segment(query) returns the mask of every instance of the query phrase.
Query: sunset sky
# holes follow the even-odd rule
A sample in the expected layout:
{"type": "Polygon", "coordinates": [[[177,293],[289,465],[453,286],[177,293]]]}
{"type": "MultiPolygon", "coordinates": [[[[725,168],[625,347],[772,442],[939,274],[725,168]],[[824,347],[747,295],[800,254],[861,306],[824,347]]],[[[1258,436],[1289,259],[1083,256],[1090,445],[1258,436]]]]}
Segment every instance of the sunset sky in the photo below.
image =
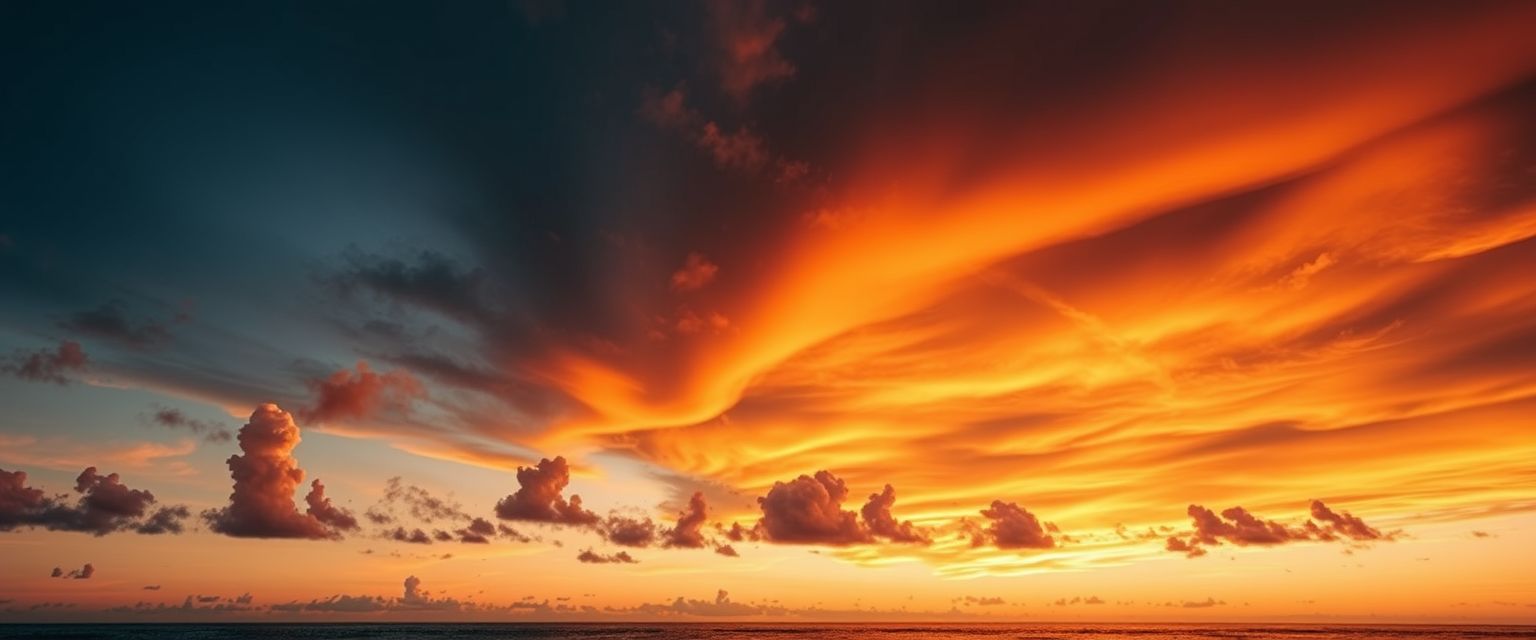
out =
{"type": "Polygon", "coordinates": [[[1536,2],[600,2],[336,2],[0,2],[0,9],[0,554],[0,622],[60,620],[876,620],[1536,622],[1536,2]]]}

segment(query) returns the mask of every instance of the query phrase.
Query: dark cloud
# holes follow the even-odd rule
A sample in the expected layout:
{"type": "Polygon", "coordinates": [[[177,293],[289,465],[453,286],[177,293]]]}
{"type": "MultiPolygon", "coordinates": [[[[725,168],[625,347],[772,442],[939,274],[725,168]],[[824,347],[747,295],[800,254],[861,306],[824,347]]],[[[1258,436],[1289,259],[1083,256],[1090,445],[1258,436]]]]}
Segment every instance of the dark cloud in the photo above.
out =
{"type": "Polygon", "coordinates": [[[830,472],[823,470],[812,476],[802,475],[789,482],[776,482],[765,496],[758,499],[763,515],[759,523],[765,539],[773,542],[823,544],[838,546],[871,542],[871,537],[854,512],[842,509],[842,503],[849,493],[845,483],[830,472]]]}
{"type": "Polygon", "coordinates": [[[707,518],[707,508],[703,492],[695,492],[690,498],[687,510],[681,513],[675,526],[662,532],[662,545],[666,547],[687,548],[701,548],[707,545],[702,530],[707,518]]]}
{"type": "Polygon", "coordinates": [[[177,430],[184,430],[202,436],[207,441],[217,443],[230,442],[233,438],[233,434],[221,425],[217,423],[190,418],[178,409],[170,408],[157,408],[150,418],[154,424],[177,430]]]}
{"type": "Polygon", "coordinates": [[[612,563],[638,563],[638,561],[626,552],[622,551],[612,554],[607,555],[599,554],[590,549],[585,549],[576,558],[583,563],[605,564],[612,563]]]}
{"type": "Polygon", "coordinates": [[[1263,519],[1240,507],[1232,507],[1223,511],[1219,516],[1211,510],[1199,505],[1190,505],[1187,510],[1195,528],[1186,535],[1169,537],[1165,547],[1169,551],[1183,553],[1192,558],[1207,554],[1204,546],[1214,546],[1226,543],[1242,546],[1273,546],[1298,541],[1346,541],[1356,543],[1393,540],[1397,535],[1379,531],[1348,512],[1335,512],[1320,501],[1314,500],[1310,505],[1310,514],[1317,520],[1308,519],[1300,526],[1290,526],[1278,521],[1263,519]]]}
{"type": "MultiPolygon", "coordinates": [[[[330,508],[318,484],[312,486],[310,513],[299,513],[293,497],[304,478],[304,473],[291,453],[300,441],[299,429],[291,415],[274,404],[263,404],[255,409],[246,425],[239,430],[238,441],[244,455],[234,455],[226,460],[235,484],[229,506],[204,512],[203,517],[213,531],[236,537],[329,539],[340,537],[340,532],[330,524],[316,516],[315,501],[324,508],[330,508]]],[[[326,511],[328,517],[336,515],[326,511]]]]}
{"type": "Polygon", "coordinates": [[[1345,511],[1335,512],[1319,500],[1313,500],[1310,505],[1310,511],[1313,518],[1319,521],[1326,523],[1320,535],[1335,535],[1358,541],[1380,540],[1389,537],[1380,531],[1368,525],[1361,519],[1345,511]]]}
{"type": "Polygon", "coordinates": [[[324,493],[324,486],[320,480],[316,479],[311,484],[311,491],[306,495],[305,500],[308,505],[307,514],[326,526],[339,531],[359,529],[358,521],[349,511],[335,506],[324,493]]]}
{"type": "Polygon", "coordinates": [[[72,505],[63,502],[63,496],[48,496],[42,490],[26,486],[27,473],[0,471],[0,532],[25,527],[41,527],[51,530],[84,532],[99,536],[120,531],[132,531],[143,534],[181,533],[182,521],[190,514],[184,506],[169,506],[150,512],[157,501],[149,491],[132,489],[123,484],[117,474],[100,475],[95,467],[88,467],[76,478],[75,491],[82,496],[72,505]]]}
{"type": "Polygon", "coordinates": [[[569,467],[563,456],[552,459],[541,459],[536,467],[519,467],[516,474],[520,489],[498,502],[495,508],[496,515],[502,520],[518,520],[582,526],[594,526],[601,520],[596,514],[583,508],[579,495],[572,495],[568,500],[561,495],[569,481],[569,467]]]}
{"type": "Polygon", "coordinates": [[[881,493],[869,495],[869,500],[862,508],[861,513],[871,535],[899,543],[930,544],[931,540],[929,535],[909,521],[899,521],[890,513],[895,501],[895,494],[893,486],[887,483],[881,493]]]}
{"type": "Polygon", "coordinates": [[[161,589],[161,585],[146,585],[142,587],[142,590],[157,591],[161,589]]]}
{"type": "Polygon", "coordinates": [[[93,310],[76,312],[58,326],[62,328],[88,337],[111,341],[133,348],[146,348],[170,341],[170,333],[163,325],[150,321],[135,324],[127,318],[123,304],[118,301],[110,301],[93,310]]]}
{"type": "Polygon", "coordinates": [[[497,534],[496,525],[485,519],[477,517],[473,519],[469,525],[457,531],[460,542],[481,544],[488,543],[490,538],[497,534]]]}
{"type": "Polygon", "coordinates": [[[992,522],[985,529],[978,527],[972,531],[972,545],[992,544],[1001,549],[1048,549],[1056,546],[1056,541],[1047,531],[1048,526],[1043,526],[1036,516],[1014,503],[995,500],[989,508],[981,511],[981,515],[992,522]]]}
{"type": "Polygon", "coordinates": [[[431,544],[432,540],[428,533],[419,528],[411,530],[408,530],[402,527],[398,527],[387,534],[389,538],[396,541],[414,544],[431,544]]]}
{"type": "Polygon", "coordinates": [[[79,343],[66,340],[61,342],[54,350],[41,349],[34,351],[17,350],[8,358],[0,362],[0,371],[27,380],[65,385],[72,381],[68,374],[85,371],[89,363],[88,357],[79,343]]]}
{"type": "Polygon", "coordinates": [[[49,576],[53,578],[76,579],[89,579],[95,574],[95,569],[92,563],[86,563],[81,568],[65,572],[61,567],[55,567],[49,576]]]}
{"type": "Polygon", "coordinates": [[[715,551],[717,554],[729,557],[739,557],[739,554],[733,546],[729,544],[722,544],[715,547],[715,551]]]}
{"type": "Polygon", "coordinates": [[[414,403],[427,395],[424,386],[406,370],[395,370],[380,374],[373,372],[366,362],[358,361],[355,371],[342,369],[321,380],[312,381],[311,385],[316,395],[315,405],[305,410],[303,415],[307,422],[320,423],[363,420],[383,415],[404,415],[409,413],[414,403]]]}
{"type": "Polygon", "coordinates": [[[646,604],[636,607],[636,612],[656,614],[678,614],[710,617],[723,616],[742,616],[757,615],[771,612],[763,607],[730,601],[728,592],[722,589],[718,591],[716,597],[713,601],[678,598],[668,605],[646,604]]]}
{"type": "Polygon", "coordinates": [[[610,515],[598,525],[598,532],[609,542],[622,546],[645,548],[655,543],[657,539],[656,525],[648,518],[640,518],[615,515],[610,515]]]}

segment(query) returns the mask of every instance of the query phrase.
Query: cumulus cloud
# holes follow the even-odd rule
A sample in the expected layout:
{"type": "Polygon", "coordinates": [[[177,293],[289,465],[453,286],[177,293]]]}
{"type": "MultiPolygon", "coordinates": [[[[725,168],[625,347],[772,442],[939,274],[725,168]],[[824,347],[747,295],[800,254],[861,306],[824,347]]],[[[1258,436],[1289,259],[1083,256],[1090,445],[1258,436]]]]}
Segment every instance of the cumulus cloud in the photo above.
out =
{"type": "Polygon", "coordinates": [[[72,379],[69,374],[85,371],[89,363],[88,357],[79,343],[66,340],[60,342],[54,350],[42,349],[33,351],[17,350],[8,358],[0,363],[0,371],[25,380],[66,385],[70,383],[72,379]]]}
{"type": "Polygon", "coordinates": [[[190,514],[184,506],[170,506],[151,511],[157,500],[149,491],[132,489],[122,483],[117,473],[101,475],[95,467],[87,467],[77,477],[74,489],[81,497],[72,505],[63,502],[63,496],[48,496],[42,490],[26,485],[27,474],[21,471],[11,472],[0,470],[0,532],[26,527],[41,527],[51,530],[84,532],[99,536],[120,531],[132,531],[143,534],[180,533],[183,529],[182,521],[190,514]]]}
{"type": "Polygon", "coordinates": [[[610,555],[599,554],[590,549],[585,549],[576,558],[583,563],[605,564],[612,563],[638,563],[638,561],[626,552],[622,551],[610,555]]]}
{"type": "Polygon", "coordinates": [[[844,482],[828,471],[822,470],[813,476],[802,475],[789,482],[775,482],[766,495],[757,499],[763,514],[759,522],[764,538],[773,542],[845,545],[871,542],[871,537],[854,512],[842,509],[842,503],[849,493],[844,482]]]}
{"type": "Polygon", "coordinates": [[[149,418],[154,424],[176,430],[183,430],[202,436],[206,441],[215,443],[230,442],[233,438],[233,434],[227,429],[216,423],[190,418],[179,410],[172,408],[158,408],[149,418]]]}
{"type": "Polygon", "coordinates": [[[1340,536],[1353,540],[1360,541],[1381,540],[1389,536],[1368,525],[1361,519],[1345,511],[1335,512],[1319,500],[1313,500],[1310,505],[1310,511],[1313,518],[1326,524],[1321,528],[1319,536],[1340,536]]]}
{"type": "Polygon", "coordinates": [[[1052,526],[1047,523],[1044,527],[1037,517],[1015,503],[994,500],[990,506],[979,513],[991,522],[985,529],[974,525],[971,531],[973,547],[991,543],[1001,549],[1048,549],[1056,546],[1056,541],[1046,530],[1052,526]]]}
{"type": "Polygon", "coordinates": [[[730,557],[739,557],[739,554],[733,546],[729,544],[722,544],[715,547],[715,552],[720,555],[730,557]]]}
{"type": "Polygon", "coordinates": [[[600,518],[594,513],[583,508],[580,497],[573,494],[568,500],[561,495],[569,481],[569,465],[563,457],[551,459],[541,459],[536,467],[519,467],[516,474],[520,489],[498,502],[495,508],[496,515],[502,520],[518,520],[582,526],[595,526],[600,518]]]}
{"type": "Polygon", "coordinates": [[[238,442],[244,455],[234,455],[226,460],[235,484],[229,506],[204,512],[203,517],[213,531],[236,537],[329,539],[341,536],[334,522],[345,523],[349,516],[342,520],[323,494],[323,485],[314,484],[308,497],[310,511],[299,513],[294,500],[295,493],[304,478],[304,473],[291,453],[300,441],[300,432],[291,415],[272,403],[257,407],[246,424],[238,432],[238,442]],[[316,513],[323,513],[331,521],[323,520],[316,513]]]}
{"type": "Polygon", "coordinates": [[[886,484],[881,493],[870,495],[867,503],[862,507],[861,514],[871,535],[900,543],[930,544],[931,539],[926,533],[909,521],[899,521],[890,513],[895,501],[895,491],[891,484],[886,484]]]}
{"type": "Polygon", "coordinates": [[[306,496],[305,500],[308,505],[307,514],[327,526],[335,530],[354,530],[359,528],[357,519],[347,510],[334,506],[330,499],[324,495],[325,488],[321,481],[317,479],[311,483],[311,490],[306,496]]]}
{"type": "Polygon", "coordinates": [[[95,569],[92,563],[86,563],[81,568],[65,572],[61,567],[55,567],[49,576],[53,578],[74,579],[89,579],[95,574],[95,569]]]}
{"type": "MultiPolygon", "coordinates": [[[[681,513],[675,526],[662,532],[662,543],[664,547],[687,548],[701,548],[707,545],[702,530],[707,518],[707,508],[703,492],[695,492],[690,498],[687,510],[681,513]]],[[[728,555],[734,555],[733,548],[728,555]]]]}
{"type": "Polygon", "coordinates": [[[676,291],[691,291],[699,289],[713,281],[720,268],[700,253],[690,253],[685,260],[684,265],[672,274],[670,280],[671,288],[676,291]]]}
{"type": "Polygon", "coordinates": [[[358,361],[355,371],[342,369],[321,380],[313,381],[311,385],[316,394],[315,405],[302,413],[307,421],[318,423],[364,420],[381,415],[395,415],[409,413],[413,403],[425,397],[425,387],[406,370],[394,370],[381,374],[373,372],[366,362],[358,361]]]}
{"type": "Polygon", "coordinates": [[[1348,541],[1353,542],[1390,541],[1395,538],[1395,534],[1385,534],[1347,511],[1336,512],[1320,501],[1314,500],[1309,507],[1312,517],[1299,526],[1291,526],[1279,521],[1261,518],[1240,507],[1232,507],[1221,512],[1219,516],[1211,510],[1199,505],[1190,505],[1187,510],[1193,524],[1193,530],[1187,534],[1169,537],[1165,547],[1168,551],[1183,553],[1192,558],[1207,554],[1205,547],[1228,543],[1240,546],[1272,546],[1298,541],[1348,541]]]}
{"type": "Polygon", "coordinates": [[[431,537],[423,530],[419,528],[408,530],[402,527],[399,527],[388,533],[388,537],[395,541],[416,544],[432,544],[431,537]]]}
{"type": "Polygon", "coordinates": [[[610,542],[622,546],[641,548],[649,547],[656,541],[657,533],[655,524],[648,518],[639,518],[616,515],[611,515],[602,521],[598,528],[600,535],[610,542]]]}
{"type": "Polygon", "coordinates": [[[719,590],[714,600],[701,600],[679,597],[669,604],[643,604],[635,608],[635,612],[655,614],[676,614],[700,616],[742,616],[755,615],[769,612],[762,607],[730,601],[728,591],[719,590]]]}

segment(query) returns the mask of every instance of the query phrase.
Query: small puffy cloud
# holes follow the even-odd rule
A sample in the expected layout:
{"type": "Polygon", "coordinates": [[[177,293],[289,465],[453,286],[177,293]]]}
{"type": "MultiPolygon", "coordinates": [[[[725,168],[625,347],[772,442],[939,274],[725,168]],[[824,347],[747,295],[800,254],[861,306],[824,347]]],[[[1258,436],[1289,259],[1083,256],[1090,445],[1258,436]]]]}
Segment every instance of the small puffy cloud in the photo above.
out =
{"type": "Polygon", "coordinates": [[[419,528],[408,530],[402,527],[398,527],[387,534],[388,538],[395,541],[413,544],[431,544],[432,540],[428,533],[419,528]]]}
{"type": "Polygon", "coordinates": [[[381,374],[373,372],[366,362],[358,361],[355,371],[343,369],[311,384],[316,394],[315,405],[302,413],[307,421],[318,423],[365,420],[383,414],[403,414],[409,412],[413,403],[425,397],[425,387],[406,370],[394,370],[381,374]]]}
{"type": "Polygon", "coordinates": [[[683,266],[676,271],[672,273],[670,280],[671,288],[676,291],[692,291],[702,288],[714,280],[720,268],[700,253],[690,253],[686,258],[683,266]]]}
{"type": "Polygon", "coordinates": [[[542,458],[536,467],[519,467],[516,474],[520,489],[498,502],[495,508],[496,515],[502,520],[518,520],[582,526],[594,526],[601,520],[596,514],[583,508],[579,496],[573,494],[568,500],[561,494],[569,482],[569,465],[563,457],[557,457],[552,460],[542,458]]]}
{"type": "Polygon", "coordinates": [[[180,533],[183,529],[182,522],[190,514],[184,506],[168,506],[152,511],[157,499],[148,491],[133,489],[122,483],[118,474],[100,474],[95,467],[87,467],[77,476],[74,490],[81,495],[74,505],[61,502],[62,497],[50,497],[41,490],[26,485],[27,474],[21,471],[11,472],[0,470],[0,532],[26,527],[42,527],[50,530],[86,532],[98,536],[120,531],[132,531],[143,534],[180,533]]]}
{"type": "Polygon", "coordinates": [[[657,540],[657,532],[655,524],[649,518],[639,518],[616,515],[611,515],[602,521],[598,528],[599,533],[607,540],[616,545],[639,548],[645,548],[650,546],[657,540]]]}
{"type": "Polygon", "coordinates": [[[823,470],[812,476],[802,475],[788,482],[775,482],[766,495],[757,499],[763,514],[759,524],[765,539],[773,542],[842,545],[866,543],[872,541],[871,537],[854,512],[842,509],[842,502],[848,495],[846,484],[830,472],[823,470]]]}
{"type": "Polygon", "coordinates": [[[961,601],[968,606],[998,606],[1006,604],[1005,600],[1000,597],[989,597],[965,596],[961,601]]]}
{"type": "Polygon", "coordinates": [[[1179,605],[1183,608],[1208,608],[1225,605],[1227,603],[1223,600],[1218,600],[1209,597],[1202,601],[1184,601],[1179,605]]]}
{"type": "Polygon", "coordinates": [[[715,547],[715,552],[720,555],[730,557],[739,557],[739,554],[733,546],[729,544],[722,544],[715,547]]]}
{"type": "MultiPolygon", "coordinates": [[[[688,548],[701,548],[707,545],[702,532],[707,516],[707,508],[703,492],[695,492],[690,498],[687,510],[679,514],[678,522],[674,527],[664,530],[661,535],[663,547],[688,548]]],[[[730,555],[735,555],[733,549],[730,555]]]]}
{"type": "Polygon", "coordinates": [[[607,555],[599,554],[590,549],[585,549],[576,557],[580,562],[597,564],[624,563],[632,564],[639,562],[626,552],[622,551],[612,554],[607,555]]]}
{"type": "Polygon", "coordinates": [[[291,452],[300,443],[300,432],[291,415],[274,404],[263,404],[255,409],[246,425],[239,430],[238,440],[242,453],[226,459],[235,485],[228,506],[204,512],[203,517],[213,531],[235,537],[327,539],[341,537],[336,523],[345,524],[351,517],[333,508],[323,494],[323,485],[313,484],[308,498],[310,509],[305,513],[299,513],[293,497],[305,476],[291,452]]]}
{"type": "Polygon", "coordinates": [[[732,131],[723,130],[716,122],[711,121],[704,124],[697,140],[700,147],[709,152],[716,164],[722,167],[747,172],[754,172],[764,167],[769,158],[763,139],[745,126],[732,131]]]}
{"type": "Polygon", "coordinates": [[[49,576],[53,578],[74,579],[89,579],[95,574],[95,569],[92,563],[86,563],[81,568],[65,572],[61,567],[55,567],[49,576]]]}
{"type": "Polygon", "coordinates": [[[975,546],[990,543],[1001,549],[1048,549],[1056,546],[1056,541],[1047,531],[1050,525],[1043,526],[1037,517],[1015,503],[994,500],[990,507],[979,512],[991,523],[984,529],[978,527],[972,531],[972,541],[975,546]]]}
{"type": "Polygon", "coordinates": [[[930,543],[931,539],[926,533],[909,521],[899,521],[890,513],[895,501],[895,491],[891,484],[886,484],[881,493],[871,494],[867,503],[863,506],[861,513],[871,535],[889,540],[892,542],[926,544],[930,543]]]}
{"type": "Polygon", "coordinates": [[[69,374],[85,371],[89,363],[88,357],[79,343],[66,340],[60,342],[54,350],[42,349],[34,351],[17,350],[8,358],[0,362],[0,371],[24,380],[67,385],[72,379],[69,374]]]}

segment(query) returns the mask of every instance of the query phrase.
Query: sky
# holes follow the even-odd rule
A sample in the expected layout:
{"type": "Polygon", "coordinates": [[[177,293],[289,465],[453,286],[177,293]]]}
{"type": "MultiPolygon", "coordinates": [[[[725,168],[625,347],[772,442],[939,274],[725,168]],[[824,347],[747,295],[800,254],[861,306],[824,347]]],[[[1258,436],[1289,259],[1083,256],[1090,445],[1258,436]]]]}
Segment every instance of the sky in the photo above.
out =
{"type": "Polygon", "coordinates": [[[1255,621],[1536,623],[1536,151],[1536,5],[1528,2],[827,2],[817,1],[120,2],[0,4],[0,350],[0,621],[811,620],[1255,621]]]}

